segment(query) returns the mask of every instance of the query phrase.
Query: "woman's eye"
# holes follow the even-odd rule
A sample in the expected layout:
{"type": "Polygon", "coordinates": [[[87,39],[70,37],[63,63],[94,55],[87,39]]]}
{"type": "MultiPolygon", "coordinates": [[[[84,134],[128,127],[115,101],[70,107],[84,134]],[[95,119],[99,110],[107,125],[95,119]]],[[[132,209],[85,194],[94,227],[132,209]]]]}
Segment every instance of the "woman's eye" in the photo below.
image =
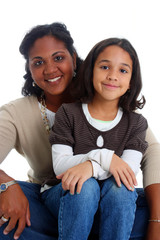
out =
{"type": "Polygon", "coordinates": [[[35,66],[39,66],[43,64],[43,61],[41,60],[34,63],[35,66]]]}
{"type": "Polygon", "coordinates": [[[55,59],[55,61],[60,61],[64,58],[61,56],[57,56],[53,59],[55,59]]]}

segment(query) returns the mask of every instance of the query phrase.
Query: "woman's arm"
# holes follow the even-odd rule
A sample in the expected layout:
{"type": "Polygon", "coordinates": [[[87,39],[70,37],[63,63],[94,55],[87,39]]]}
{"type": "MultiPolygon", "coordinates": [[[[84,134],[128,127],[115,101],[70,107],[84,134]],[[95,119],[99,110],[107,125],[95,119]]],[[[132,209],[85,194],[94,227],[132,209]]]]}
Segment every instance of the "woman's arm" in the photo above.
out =
{"type": "MultiPolygon", "coordinates": [[[[8,223],[4,231],[4,235],[10,232],[16,225],[18,222],[18,226],[14,235],[14,237],[19,237],[21,233],[24,229],[26,225],[30,226],[30,218],[29,205],[28,201],[20,187],[19,184],[15,184],[9,187],[8,187],[6,191],[1,193],[0,194],[0,217],[3,216],[9,219],[8,223]]],[[[0,162],[2,162],[11,150],[16,146],[17,136],[17,132],[14,118],[6,104],[6,107],[2,107],[0,110],[0,162]]],[[[0,184],[9,182],[9,181],[13,180],[13,178],[7,175],[4,171],[0,170],[0,184]]],[[[4,225],[4,221],[0,220],[0,226],[4,225]]]]}
{"type": "MultiPolygon", "coordinates": [[[[146,196],[148,203],[150,213],[150,217],[148,217],[152,220],[160,220],[160,145],[153,134],[149,127],[148,129],[146,137],[146,141],[148,142],[148,148],[146,152],[142,161],[142,166],[141,166],[143,173],[143,180],[145,191],[146,196]]],[[[147,233],[146,240],[151,240],[149,239],[156,240],[160,240],[160,223],[158,222],[149,222],[147,233]]]]}
{"type": "MultiPolygon", "coordinates": [[[[145,188],[145,192],[148,203],[150,214],[150,220],[160,220],[160,184],[156,183],[158,184],[152,184],[148,186],[145,188]]],[[[147,230],[147,233],[146,240],[151,240],[149,239],[156,240],[160,240],[160,222],[149,222],[147,230]]]]}

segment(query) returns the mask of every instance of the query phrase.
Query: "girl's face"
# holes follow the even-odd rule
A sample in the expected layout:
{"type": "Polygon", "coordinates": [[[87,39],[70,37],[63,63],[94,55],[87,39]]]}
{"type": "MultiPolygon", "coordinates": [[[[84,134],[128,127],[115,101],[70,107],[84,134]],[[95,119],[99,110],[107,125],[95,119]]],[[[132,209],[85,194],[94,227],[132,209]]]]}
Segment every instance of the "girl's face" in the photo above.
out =
{"type": "Polygon", "coordinates": [[[31,48],[29,52],[29,67],[32,77],[35,82],[40,88],[44,90],[45,95],[49,94],[52,95],[61,95],[67,87],[71,80],[73,76],[74,69],[76,64],[76,56],[72,57],[62,41],[59,40],[51,36],[44,36],[44,37],[37,39],[34,44],[31,48]]]}
{"type": "Polygon", "coordinates": [[[106,47],[102,52],[101,52],[96,60],[93,71],[93,85],[95,90],[95,94],[94,99],[104,100],[118,104],[120,97],[125,94],[125,93],[130,87],[130,82],[132,74],[132,61],[130,55],[124,50],[118,46],[114,45],[106,47]]]}

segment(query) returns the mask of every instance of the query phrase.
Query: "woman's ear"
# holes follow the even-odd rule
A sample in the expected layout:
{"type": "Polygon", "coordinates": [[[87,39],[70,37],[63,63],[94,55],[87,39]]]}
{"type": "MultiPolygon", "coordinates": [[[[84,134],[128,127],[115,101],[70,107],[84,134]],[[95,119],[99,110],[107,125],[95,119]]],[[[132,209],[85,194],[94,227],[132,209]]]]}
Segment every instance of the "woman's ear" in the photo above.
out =
{"type": "Polygon", "coordinates": [[[74,52],[73,57],[73,65],[75,71],[76,69],[76,62],[77,56],[76,52],[74,52]]]}

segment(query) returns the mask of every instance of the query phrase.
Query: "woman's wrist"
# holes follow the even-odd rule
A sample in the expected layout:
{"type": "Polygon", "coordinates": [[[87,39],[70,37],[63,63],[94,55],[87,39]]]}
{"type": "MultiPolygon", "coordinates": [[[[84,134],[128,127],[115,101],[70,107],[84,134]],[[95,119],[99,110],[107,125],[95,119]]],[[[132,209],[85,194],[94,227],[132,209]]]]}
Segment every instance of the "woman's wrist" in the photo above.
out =
{"type": "Polygon", "coordinates": [[[9,176],[1,169],[0,170],[0,184],[3,183],[8,182],[14,180],[14,179],[9,176]]]}
{"type": "MultiPolygon", "coordinates": [[[[145,192],[149,208],[150,214],[149,220],[156,220],[160,220],[160,203],[159,205],[160,201],[160,184],[158,183],[159,184],[155,184],[149,185],[150,186],[146,187],[145,192]]],[[[155,221],[149,221],[151,222],[155,222],[155,221]]],[[[156,221],[157,222],[159,221],[156,221]]]]}

